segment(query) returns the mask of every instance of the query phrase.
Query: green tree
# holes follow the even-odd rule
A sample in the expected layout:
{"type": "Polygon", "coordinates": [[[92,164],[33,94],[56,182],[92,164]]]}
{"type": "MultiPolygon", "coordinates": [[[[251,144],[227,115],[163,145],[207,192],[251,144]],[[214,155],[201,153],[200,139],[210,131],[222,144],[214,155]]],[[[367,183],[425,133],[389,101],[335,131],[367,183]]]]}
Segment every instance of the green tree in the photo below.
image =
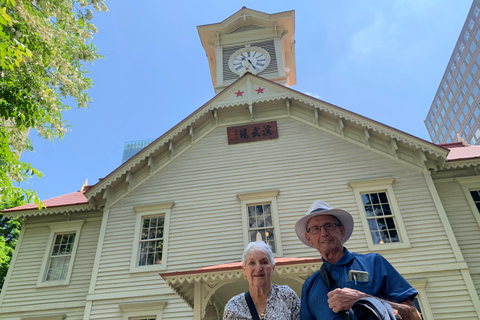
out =
{"type": "MultiPolygon", "coordinates": [[[[0,291],[1,291],[13,254],[20,232],[22,221],[17,218],[5,218],[4,220],[2,213],[0,213],[0,291]]],[[[27,203],[22,199],[24,198],[20,198],[12,201],[4,201],[0,202],[0,210],[4,210],[10,208],[22,205],[27,203]]]]}
{"type": "Polygon", "coordinates": [[[90,42],[97,29],[92,23],[92,8],[99,12],[108,10],[103,0],[0,0],[0,191],[1,199],[9,201],[23,197],[29,202],[33,200],[37,203],[39,199],[34,191],[20,187],[17,183],[33,176],[42,176],[41,172],[20,160],[20,153],[34,148],[27,137],[30,129],[35,129],[41,137],[52,140],[62,138],[66,131],[67,126],[66,121],[62,119],[62,113],[71,108],[65,101],[75,101],[76,107],[86,107],[91,100],[87,92],[93,85],[92,80],[86,77],[87,71],[86,66],[101,57],[97,52],[97,48],[90,42]]]}

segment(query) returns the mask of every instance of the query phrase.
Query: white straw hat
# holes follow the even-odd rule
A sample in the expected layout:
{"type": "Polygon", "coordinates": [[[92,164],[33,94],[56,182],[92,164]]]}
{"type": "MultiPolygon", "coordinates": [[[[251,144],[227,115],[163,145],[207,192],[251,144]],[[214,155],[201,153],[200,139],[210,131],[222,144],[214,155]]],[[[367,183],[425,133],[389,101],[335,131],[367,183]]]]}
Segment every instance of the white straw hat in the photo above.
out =
{"type": "Polygon", "coordinates": [[[310,245],[305,236],[306,229],[308,221],[312,218],[316,216],[323,215],[330,215],[336,217],[341,223],[345,229],[345,236],[342,242],[342,244],[348,240],[351,235],[353,231],[354,223],[352,215],[348,212],[344,210],[340,209],[335,209],[329,206],[326,202],[320,200],[316,200],[312,205],[306,215],[298,220],[295,225],[295,230],[298,237],[302,242],[308,246],[312,247],[314,246],[310,245]]]}

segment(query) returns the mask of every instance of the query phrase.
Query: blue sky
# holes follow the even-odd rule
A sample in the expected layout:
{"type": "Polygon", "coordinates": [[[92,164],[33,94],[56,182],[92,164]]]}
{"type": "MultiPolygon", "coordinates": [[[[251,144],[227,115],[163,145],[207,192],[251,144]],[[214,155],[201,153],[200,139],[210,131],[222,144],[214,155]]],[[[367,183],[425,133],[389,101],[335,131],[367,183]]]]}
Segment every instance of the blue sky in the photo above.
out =
{"type": "Polygon", "coordinates": [[[79,190],[87,178],[89,184],[94,184],[121,165],[124,142],[159,137],[214,96],[206,55],[201,45],[196,26],[220,22],[245,6],[269,14],[295,9],[296,69],[297,83],[292,89],[308,94],[426,140],[431,141],[423,122],[431,104],[471,5],[472,0],[420,0],[260,1],[147,1],[107,0],[110,12],[95,15],[94,22],[98,29],[93,42],[105,58],[88,67],[95,85],[90,92],[93,101],[88,109],[73,109],[63,114],[71,127],[64,139],[52,142],[39,139],[34,130],[30,134],[36,151],[22,154],[22,160],[31,164],[46,175],[42,178],[32,178],[24,187],[36,190],[43,200],[79,190]]]}

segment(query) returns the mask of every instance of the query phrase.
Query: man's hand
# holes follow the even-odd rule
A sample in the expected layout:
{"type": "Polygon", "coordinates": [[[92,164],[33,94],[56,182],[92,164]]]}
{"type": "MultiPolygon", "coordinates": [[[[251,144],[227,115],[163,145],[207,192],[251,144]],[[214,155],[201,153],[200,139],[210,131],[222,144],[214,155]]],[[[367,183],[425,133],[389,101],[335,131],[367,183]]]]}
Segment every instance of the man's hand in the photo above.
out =
{"type": "Polygon", "coordinates": [[[350,309],[357,300],[362,298],[369,297],[369,295],[359,291],[353,289],[347,288],[337,289],[333,290],[328,293],[328,303],[333,312],[337,313],[343,311],[350,309]]]}

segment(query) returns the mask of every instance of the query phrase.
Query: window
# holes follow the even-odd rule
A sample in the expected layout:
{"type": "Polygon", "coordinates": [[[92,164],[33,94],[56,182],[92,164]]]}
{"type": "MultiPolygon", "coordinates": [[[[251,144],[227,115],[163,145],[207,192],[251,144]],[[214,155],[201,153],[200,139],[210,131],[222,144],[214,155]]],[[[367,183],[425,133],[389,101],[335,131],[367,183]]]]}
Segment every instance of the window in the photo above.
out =
{"type": "Polygon", "coordinates": [[[375,250],[401,248],[408,248],[410,245],[397,202],[394,194],[392,185],[394,181],[393,177],[380,179],[348,182],[349,186],[354,190],[355,196],[361,212],[361,219],[369,250],[373,251],[375,250]]]}
{"type": "Polygon", "coordinates": [[[456,178],[455,181],[460,184],[464,193],[472,213],[473,213],[474,217],[480,227],[480,176],[472,176],[470,177],[466,177],[456,178]]]}
{"type": "Polygon", "coordinates": [[[477,95],[479,91],[479,89],[477,85],[475,85],[473,91],[473,95],[476,96],[477,96],[477,95]]]}
{"type": "Polygon", "coordinates": [[[472,68],[472,74],[475,75],[478,70],[478,67],[475,63],[472,68]]]}
{"type": "Polygon", "coordinates": [[[466,67],[465,63],[463,63],[460,69],[460,71],[463,75],[464,71],[465,73],[466,67]]]}
{"type": "Polygon", "coordinates": [[[460,74],[458,74],[456,78],[456,82],[459,84],[462,78],[462,75],[460,74]]]}
{"type": "Polygon", "coordinates": [[[473,26],[475,25],[475,21],[472,19],[470,19],[469,25],[469,29],[472,30],[473,26]]]}
{"type": "Polygon", "coordinates": [[[475,189],[477,190],[471,190],[470,192],[474,203],[479,213],[480,211],[480,189],[475,189]]]}
{"type": "Polygon", "coordinates": [[[474,17],[477,18],[479,14],[480,10],[478,7],[475,7],[474,13],[474,17]]]}
{"type": "Polygon", "coordinates": [[[466,80],[468,87],[470,85],[473,79],[471,75],[468,75],[467,80],[466,80]]]}
{"type": "Polygon", "coordinates": [[[461,53],[462,53],[465,47],[465,44],[462,42],[459,47],[460,54],[461,53]]]}
{"type": "Polygon", "coordinates": [[[146,302],[139,302],[127,303],[119,305],[122,312],[122,320],[161,320],[162,318],[163,311],[167,302],[163,300],[153,300],[146,302]]]}
{"type": "Polygon", "coordinates": [[[451,91],[448,96],[448,101],[451,101],[453,97],[453,95],[451,91]]]}
{"type": "Polygon", "coordinates": [[[454,94],[457,89],[457,85],[455,82],[452,87],[452,91],[454,94]]]}
{"type": "Polygon", "coordinates": [[[465,84],[462,88],[462,92],[464,96],[465,95],[467,91],[467,89],[468,89],[466,85],[465,84]]]}
{"type": "Polygon", "coordinates": [[[139,272],[165,269],[167,265],[168,237],[171,207],[172,209],[174,202],[166,202],[135,207],[133,208],[136,213],[135,229],[130,270],[132,272],[139,272]]]}
{"type": "Polygon", "coordinates": [[[250,242],[255,241],[259,236],[265,242],[270,245],[275,256],[282,256],[283,254],[280,235],[280,231],[276,198],[280,190],[276,189],[275,190],[271,190],[259,192],[237,194],[237,198],[241,201],[244,241],[245,246],[250,242]]]}
{"type": "Polygon", "coordinates": [[[475,42],[472,42],[471,47],[470,45],[470,50],[472,54],[473,54],[476,48],[476,46],[475,42]]]}
{"type": "Polygon", "coordinates": [[[455,63],[459,63],[458,62],[460,58],[460,54],[458,53],[456,54],[454,59],[455,63]]]}
{"type": "Polygon", "coordinates": [[[480,109],[477,107],[474,112],[475,119],[476,118],[478,118],[480,114],[480,109]]]}
{"type": "Polygon", "coordinates": [[[465,60],[467,64],[468,64],[471,58],[471,57],[470,53],[467,53],[465,60]]]}
{"type": "Polygon", "coordinates": [[[468,31],[466,31],[463,38],[464,38],[465,42],[466,40],[467,42],[470,35],[468,31]]]}
{"type": "MultiPolygon", "coordinates": [[[[469,106],[473,106],[472,105],[474,101],[473,95],[471,95],[468,99],[467,101],[469,106]]],[[[464,112],[466,115],[465,111],[464,109],[464,112]]],[[[468,110],[467,111],[468,113],[468,110]]]]}
{"type": "Polygon", "coordinates": [[[47,250],[45,251],[41,269],[37,282],[37,287],[51,286],[68,285],[71,277],[80,235],[81,228],[84,222],[83,220],[77,221],[53,223],[49,225],[50,231],[47,250]]]}
{"type": "Polygon", "coordinates": [[[449,82],[451,80],[452,76],[453,75],[449,72],[447,75],[447,76],[446,80],[447,78],[447,82],[449,82]]]}

